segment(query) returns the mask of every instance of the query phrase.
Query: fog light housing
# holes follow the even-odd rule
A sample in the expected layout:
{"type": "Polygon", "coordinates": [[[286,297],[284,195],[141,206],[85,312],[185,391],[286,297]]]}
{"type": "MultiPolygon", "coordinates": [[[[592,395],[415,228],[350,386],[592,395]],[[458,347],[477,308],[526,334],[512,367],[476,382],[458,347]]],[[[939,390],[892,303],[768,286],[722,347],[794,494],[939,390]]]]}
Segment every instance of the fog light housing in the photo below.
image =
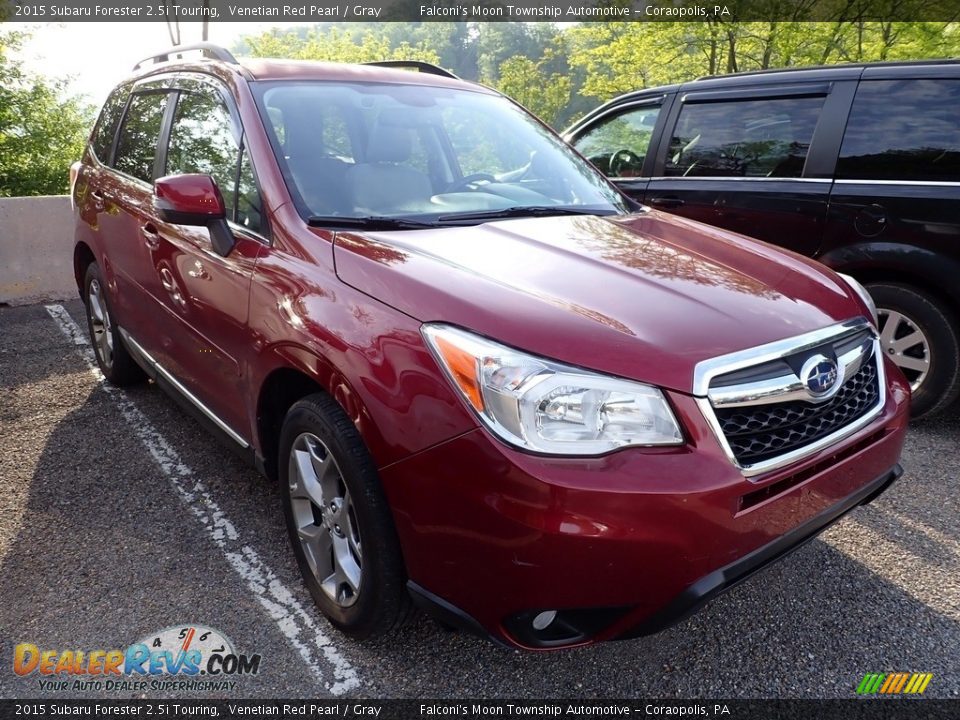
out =
{"type": "Polygon", "coordinates": [[[558,610],[548,610],[538,609],[515,614],[505,619],[503,625],[517,643],[530,648],[557,648],[586,642],[618,621],[631,609],[627,607],[605,607],[558,610]]]}

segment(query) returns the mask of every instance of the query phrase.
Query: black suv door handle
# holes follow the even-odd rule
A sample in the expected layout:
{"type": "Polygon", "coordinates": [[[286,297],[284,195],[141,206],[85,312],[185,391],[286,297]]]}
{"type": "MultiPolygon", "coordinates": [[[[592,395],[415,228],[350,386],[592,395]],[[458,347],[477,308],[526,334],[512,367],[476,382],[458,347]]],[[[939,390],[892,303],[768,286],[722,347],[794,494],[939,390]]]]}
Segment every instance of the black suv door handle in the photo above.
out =
{"type": "Polygon", "coordinates": [[[649,204],[668,208],[679,207],[685,204],[683,200],[675,196],[656,196],[658,197],[653,197],[648,200],[649,204]]]}
{"type": "Polygon", "coordinates": [[[156,227],[152,223],[148,222],[141,227],[141,233],[147,246],[152,250],[158,249],[160,244],[160,237],[156,227]]]}

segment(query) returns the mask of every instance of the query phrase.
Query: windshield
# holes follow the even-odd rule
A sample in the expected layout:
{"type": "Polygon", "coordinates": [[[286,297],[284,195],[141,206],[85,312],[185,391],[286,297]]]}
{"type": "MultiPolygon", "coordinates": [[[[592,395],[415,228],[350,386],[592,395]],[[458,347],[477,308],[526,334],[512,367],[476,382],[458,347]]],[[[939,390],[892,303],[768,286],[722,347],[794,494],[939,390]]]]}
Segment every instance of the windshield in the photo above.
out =
{"type": "MultiPolygon", "coordinates": [[[[570,213],[614,214],[628,211],[621,196],[607,181],[537,121],[503,97],[465,90],[416,85],[287,81],[257,84],[256,95],[284,176],[301,214],[313,223],[336,225],[338,219],[377,219],[383,226],[398,218],[432,224],[482,221],[487,218],[570,213]]],[[[394,224],[399,229],[416,227],[415,223],[394,224]]]]}

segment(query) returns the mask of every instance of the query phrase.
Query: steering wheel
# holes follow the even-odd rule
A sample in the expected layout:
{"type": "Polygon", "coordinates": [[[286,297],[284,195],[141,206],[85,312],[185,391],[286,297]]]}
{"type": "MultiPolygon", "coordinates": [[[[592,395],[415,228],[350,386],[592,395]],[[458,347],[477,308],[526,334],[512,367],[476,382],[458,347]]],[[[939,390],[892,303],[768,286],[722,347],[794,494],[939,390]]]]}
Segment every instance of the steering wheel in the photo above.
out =
{"type": "Polygon", "coordinates": [[[455,192],[465,190],[472,184],[481,181],[496,182],[496,177],[487,173],[473,173],[453,182],[447,187],[446,192],[455,192]]]}
{"type": "Polygon", "coordinates": [[[644,158],[627,149],[622,149],[613,153],[610,157],[608,163],[609,175],[613,177],[621,176],[624,171],[630,170],[636,172],[640,170],[644,158]]]}

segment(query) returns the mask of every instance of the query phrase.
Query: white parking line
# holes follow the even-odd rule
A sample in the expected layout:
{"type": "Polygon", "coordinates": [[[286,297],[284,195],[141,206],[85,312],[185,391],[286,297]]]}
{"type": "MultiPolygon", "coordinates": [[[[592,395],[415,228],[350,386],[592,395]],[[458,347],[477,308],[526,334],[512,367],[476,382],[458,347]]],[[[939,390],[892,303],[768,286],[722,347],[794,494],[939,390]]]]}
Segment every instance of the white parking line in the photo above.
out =
{"type": "MultiPolygon", "coordinates": [[[[185,505],[204,527],[208,535],[290,643],[331,694],[340,695],[359,686],[360,681],[356,670],[343,656],[331,638],[325,634],[315,610],[302,605],[252,547],[245,543],[237,529],[210,494],[204,483],[181,459],[172,446],[134,403],[106,382],[101,387],[111,398],[130,427],[155,460],[185,505]],[[328,680],[321,664],[321,658],[332,671],[333,680],[328,680]]],[[[45,305],[47,311],[76,349],[98,382],[104,381],[87,338],[62,305],[45,305]]]]}

